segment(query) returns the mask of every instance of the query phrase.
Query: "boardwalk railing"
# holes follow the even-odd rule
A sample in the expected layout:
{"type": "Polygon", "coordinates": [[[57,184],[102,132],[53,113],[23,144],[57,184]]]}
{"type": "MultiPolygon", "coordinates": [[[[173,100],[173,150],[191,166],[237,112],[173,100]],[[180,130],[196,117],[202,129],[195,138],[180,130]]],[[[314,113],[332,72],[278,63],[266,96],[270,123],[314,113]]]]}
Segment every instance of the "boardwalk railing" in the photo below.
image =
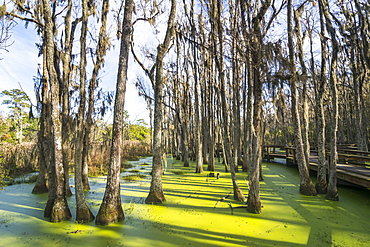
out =
{"type": "Polygon", "coordinates": [[[264,146],[263,149],[263,159],[267,160],[269,162],[274,159],[276,158],[285,159],[287,165],[297,165],[296,160],[295,147],[291,146],[271,145],[269,146],[264,146]]]}
{"type": "MultiPolygon", "coordinates": [[[[338,146],[337,178],[339,179],[368,188],[370,188],[370,152],[358,150],[353,147],[343,146],[338,146]]],[[[269,162],[276,158],[285,159],[287,165],[292,166],[297,164],[296,159],[296,155],[295,148],[292,146],[283,147],[271,146],[267,146],[263,148],[264,152],[264,159],[269,162]]],[[[311,150],[309,161],[309,168],[312,170],[317,171],[318,163],[317,151],[311,150]]],[[[330,150],[326,149],[326,154],[327,160],[329,160],[330,154],[330,150]]]]}

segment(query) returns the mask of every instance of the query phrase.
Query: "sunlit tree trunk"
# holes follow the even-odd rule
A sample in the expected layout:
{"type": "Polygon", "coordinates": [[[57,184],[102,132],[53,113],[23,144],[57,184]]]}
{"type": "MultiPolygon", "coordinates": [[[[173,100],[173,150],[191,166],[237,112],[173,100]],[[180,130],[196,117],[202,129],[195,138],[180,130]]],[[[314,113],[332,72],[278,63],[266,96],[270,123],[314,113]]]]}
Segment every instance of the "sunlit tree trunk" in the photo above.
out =
{"type": "Polygon", "coordinates": [[[95,108],[94,106],[95,102],[95,90],[98,85],[98,76],[101,69],[104,64],[104,59],[107,50],[109,46],[109,39],[106,28],[107,24],[107,20],[109,9],[109,0],[104,0],[102,4],[101,23],[96,51],[96,60],[94,63],[92,74],[89,84],[88,93],[89,91],[88,100],[88,106],[84,134],[84,140],[83,151],[82,155],[83,159],[82,177],[83,187],[85,191],[90,189],[88,178],[88,169],[90,152],[91,140],[91,134],[94,122],[93,120],[93,116],[95,108]]]}
{"type": "MultiPolygon", "coordinates": [[[[326,37],[324,18],[321,8],[320,9],[320,22],[321,36],[320,34],[321,42],[321,70],[318,78],[315,82],[316,102],[316,132],[317,144],[318,160],[318,164],[317,181],[315,187],[319,194],[327,194],[327,170],[325,148],[325,130],[324,99],[325,90],[326,82],[327,66],[326,62],[327,58],[327,49],[325,37],[326,37]]],[[[314,58],[313,51],[311,57],[312,68],[314,69],[314,58]]],[[[312,47],[312,40],[311,45],[312,47]]]]}
{"type": "Polygon", "coordinates": [[[50,142],[51,134],[50,132],[51,124],[47,122],[49,118],[47,117],[50,112],[50,103],[48,93],[49,89],[48,77],[46,59],[46,40],[44,37],[44,44],[43,51],[44,49],[43,62],[43,74],[41,80],[41,101],[40,128],[38,134],[38,161],[39,173],[34,187],[32,191],[33,195],[34,194],[48,193],[48,167],[50,167],[50,159],[51,161],[50,152],[50,142]]]}
{"type": "Polygon", "coordinates": [[[72,194],[69,183],[69,165],[70,141],[70,128],[71,122],[70,113],[69,90],[70,81],[71,75],[70,77],[71,69],[70,70],[71,63],[71,56],[73,40],[74,29],[71,29],[72,2],[73,0],[68,0],[66,17],[64,19],[65,29],[64,46],[64,50],[61,55],[63,70],[61,91],[62,95],[61,97],[62,105],[62,140],[63,158],[63,162],[65,173],[65,187],[67,196],[71,196],[72,194]]]}
{"type": "MultiPolygon", "coordinates": [[[[262,43],[263,43],[261,27],[261,23],[267,11],[271,4],[269,0],[262,2],[252,21],[251,54],[252,61],[251,66],[251,78],[253,81],[253,95],[254,99],[253,106],[253,126],[251,132],[251,162],[248,167],[249,191],[247,206],[247,211],[258,214],[261,213],[262,206],[260,198],[260,187],[259,183],[260,179],[260,168],[262,161],[262,137],[263,133],[262,124],[262,88],[263,82],[261,76],[261,71],[263,66],[262,61],[262,43]]],[[[247,15],[246,11],[246,7],[244,3],[241,3],[241,15],[247,15]]],[[[249,87],[248,90],[252,90],[249,87]]]]}
{"type": "Polygon", "coordinates": [[[154,89],[155,98],[154,115],[154,128],[153,151],[152,179],[149,194],[144,202],[149,203],[162,203],[166,200],[163,192],[162,183],[162,157],[163,153],[162,140],[162,130],[161,130],[163,119],[163,88],[164,84],[163,77],[163,60],[166,53],[169,47],[172,38],[174,34],[175,23],[176,5],[176,0],[171,0],[171,7],[166,34],[165,38],[163,43],[158,45],[157,49],[156,66],[156,75],[154,89]]]}
{"type": "MultiPolygon", "coordinates": [[[[208,148],[209,146],[208,163],[207,170],[210,171],[214,171],[215,169],[215,134],[216,136],[215,129],[215,120],[214,122],[215,117],[213,98],[214,93],[213,91],[212,84],[213,82],[211,74],[212,69],[212,65],[208,65],[210,66],[207,70],[208,77],[209,81],[208,86],[208,103],[207,101],[208,109],[208,118],[209,124],[208,128],[209,138],[208,148]]],[[[208,61],[212,62],[210,58],[208,61]]]]}
{"type": "Polygon", "coordinates": [[[202,123],[200,119],[200,105],[201,103],[199,99],[199,74],[198,76],[199,70],[198,65],[197,47],[195,43],[196,39],[196,31],[194,15],[194,0],[192,0],[191,4],[190,13],[191,19],[190,17],[191,35],[193,41],[191,44],[193,59],[193,64],[192,62],[193,67],[194,85],[194,92],[195,102],[194,100],[195,114],[194,124],[195,138],[196,173],[203,173],[203,158],[202,135],[201,137],[202,129],[202,123]]]}
{"type": "Polygon", "coordinates": [[[80,103],[78,111],[77,120],[77,135],[75,159],[75,176],[76,210],[76,221],[81,223],[94,221],[94,217],[87,204],[84,193],[83,172],[84,155],[83,151],[86,144],[84,142],[85,129],[85,125],[86,95],[86,91],[85,87],[86,83],[86,38],[87,34],[88,14],[88,0],[82,0],[82,21],[80,43],[80,103]]]}
{"type": "Polygon", "coordinates": [[[235,172],[238,172],[238,165],[242,159],[241,150],[241,117],[240,110],[241,106],[240,89],[240,76],[239,74],[240,70],[240,66],[238,53],[238,49],[239,35],[237,31],[238,27],[238,16],[240,16],[239,9],[239,4],[235,4],[231,0],[229,4],[230,11],[230,15],[232,15],[230,26],[232,40],[231,49],[233,56],[232,63],[232,86],[231,84],[232,92],[232,114],[233,116],[231,121],[233,126],[231,130],[232,136],[232,142],[234,150],[233,158],[234,160],[235,172]]]}
{"type": "Polygon", "coordinates": [[[310,147],[309,138],[309,127],[308,104],[308,97],[307,92],[308,94],[307,86],[308,82],[307,77],[307,69],[305,63],[303,51],[303,41],[301,31],[301,16],[304,9],[304,3],[298,9],[294,11],[295,31],[297,43],[297,48],[299,61],[302,73],[301,75],[302,79],[300,80],[302,84],[301,102],[302,100],[302,137],[304,152],[305,161],[307,166],[309,166],[310,147]]]}
{"type": "MultiPolygon", "coordinates": [[[[233,122],[231,121],[232,115],[229,106],[229,95],[227,94],[227,90],[224,60],[223,53],[224,55],[224,41],[222,24],[222,2],[219,0],[211,1],[211,10],[209,14],[211,17],[213,45],[213,52],[215,63],[218,73],[219,86],[220,90],[221,110],[220,123],[221,121],[222,126],[223,148],[224,160],[226,167],[229,165],[233,185],[234,199],[240,201],[244,201],[245,199],[244,195],[239,186],[236,175],[235,166],[232,149],[232,141],[231,137],[233,128],[233,122]]],[[[234,155],[236,155],[236,151],[234,146],[234,155]]]]}
{"type": "Polygon", "coordinates": [[[241,18],[242,32],[244,39],[244,44],[246,47],[245,61],[244,82],[244,92],[248,92],[244,96],[243,103],[245,108],[243,117],[244,121],[243,146],[243,163],[242,168],[243,172],[247,172],[248,168],[252,161],[252,145],[248,145],[252,142],[253,115],[253,84],[252,61],[250,40],[251,38],[247,30],[248,25],[246,16],[248,15],[246,8],[246,2],[239,1],[241,12],[241,18]]]}
{"type": "Polygon", "coordinates": [[[50,116],[52,129],[52,152],[51,156],[52,160],[50,166],[51,167],[50,171],[53,176],[49,177],[49,183],[53,188],[50,189],[47,203],[44,214],[46,217],[50,217],[50,222],[58,222],[70,219],[71,215],[66,198],[65,189],[65,182],[63,161],[62,152],[62,136],[61,132],[62,130],[61,126],[59,92],[59,85],[54,62],[54,35],[53,28],[54,28],[49,1],[43,0],[43,10],[45,26],[44,27],[44,34],[46,37],[46,59],[48,76],[50,83],[50,88],[51,112],[50,116]]]}
{"type": "Polygon", "coordinates": [[[134,7],[134,0],[126,0],[125,5],[123,22],[118,71],[116,89],[116,93],[114,110],[113,129],[109,168],[105,193],[95,221],[97,225],[106,225],[124,220],[124,213],[122,208],[120,190],[120,169],[121,165],[122,143],[124,120],[124,108],[126,87],[127,73],[132,27],[132,15],[134,7]]]}
{"type": "Polygon", "coordinates": [[[335,30],[331,22],[331,18],[328,9],[329,6],[327,0],[320,0],[319,3],[324,15],[326,23],[326,28],[331,37],[332,49],[332,56],[330,68],[330,84],[332,96],[332,111],[331,132],[330,147],[329,174],[327,194],[325,198],[331,200],[339,200],[337,188],[337,183],[336,168],[338,155],[337,152],[337,140],[338,120],[339,116],[338,111],[338,100],[337,77],[336,75],[337,71],[337,63],[339,48],[339,46],[335,32],[335,30]]]}

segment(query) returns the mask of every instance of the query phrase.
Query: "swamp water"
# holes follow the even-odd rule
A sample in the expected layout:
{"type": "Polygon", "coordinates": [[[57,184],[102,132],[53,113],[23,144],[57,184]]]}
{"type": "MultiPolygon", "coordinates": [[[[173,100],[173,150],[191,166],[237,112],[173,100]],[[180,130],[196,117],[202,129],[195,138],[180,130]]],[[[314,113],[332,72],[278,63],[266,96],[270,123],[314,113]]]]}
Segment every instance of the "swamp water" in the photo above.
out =
{"type": "MultiPolygon", "coordinates": [[[[132,172],[128,169],[122,175],[142,174],[147,176],[140,180],[134,181],[121,180],[121,195],[125,218],[123,222],[107,226],[96,226],[93,222],[89,224],[78,224],[74,222],[75,200],[73,195],[68,201],[73,216],[73,220],[60,223],[51,223],[42,215],[48,195],[31,195],[34,184],[20,184],[6,187],[0,191],[0,246],[10,247],[15,246],[142,246],[304,246],[370,246],[370,190],[346,187],[339,187],[340,202],[326,201],[323,195],[313,197],[303,196],[298,193],[299,176],[296,169],[279,164],[263,163],[264,181],[261,182],[261,198],[263,206],[262,213],[258,215],[246,212],[245,208],[231,208],[245,205],[232,200],[232,194],[227,197],[232,190],[230,175],[223,172],[224,168],[220,165],[216,166],[216,173],[220,173],[220,179],[205,176],[209,173],[195,174],[195,167],[185,168],[177,161],[169,159],[167,170],[163,178],[163,185],[167,202],[163,205],[148,205],[144,203],[150,184],[150,167],[151,159],[147,158],[133,163],[132,172]]],[[[90,178],[91,190],[85,194],[92,213],[97,214],[105,188],[105,177],[90,178]]],[[[238,175],[239,183],[243,191],[247,196],[247,174],[240,172],[238,175]]]]}

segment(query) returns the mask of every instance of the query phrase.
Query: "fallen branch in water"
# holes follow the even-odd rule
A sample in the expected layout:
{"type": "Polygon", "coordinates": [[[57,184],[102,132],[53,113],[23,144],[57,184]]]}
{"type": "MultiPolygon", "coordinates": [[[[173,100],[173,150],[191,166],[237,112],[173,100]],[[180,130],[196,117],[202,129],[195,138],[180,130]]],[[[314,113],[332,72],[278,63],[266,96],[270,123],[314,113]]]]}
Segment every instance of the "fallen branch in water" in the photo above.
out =
{"type": "Polygon", "coordinates": [[[76,234],[81,232],[84,230],[77,230],[75,231],[67,232],[67,234],[76,234]]]}
{"type": "Polygon", "coordinates": [[[228,204],[231,210],[231,215],[233,215],[233,210],[236,208],[247,208],[248,205],[242,206],[233,207],[231,203],[228,204]]]}
{"type": "Polygon", "coordinates": [[[229,197],[232,192],[229,192],[227,196],[223,197],[218,201],[216,203],[214,207],[215,209],[217,205],[221,202],[225,200],[225,199],[229,197]]]}

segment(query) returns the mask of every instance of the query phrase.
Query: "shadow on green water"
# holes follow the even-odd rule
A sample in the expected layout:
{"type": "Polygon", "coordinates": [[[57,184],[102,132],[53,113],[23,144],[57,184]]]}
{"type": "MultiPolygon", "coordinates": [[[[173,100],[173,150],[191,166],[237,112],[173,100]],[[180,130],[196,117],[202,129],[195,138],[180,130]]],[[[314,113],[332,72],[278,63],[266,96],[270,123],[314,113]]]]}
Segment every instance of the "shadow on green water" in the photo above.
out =
{"type": "MultiPolygon", "coordinates": [[[[217,166],[221,175],[220,179],[207,178],[207,172],[195,175],[193,167],[185,168],[187,174],[179,175],[171,173],[171,169],[183,169],[181,164],[170,160],[168,168],[162,180],[167,201],[164,205],[150,205],[144,204],[150,185],[150,176],[141,181],[129,182],[122,181],[121,186],[122,201],[125,214],[124,222],[102,227],[93,223],[81,225],[71,221],[59,223],[50,223],[43,215],[47,195],[31,195],[33,184],[24,184],[11,186],[0,192],[0,232],[2,239],[0,246],[68,246],[267,246],[366,246],[370,244],[369,223],[370,214],[369,209],[370,190],[345,187],[339,187],[340,202],[327,201],[322,195],[314,197],[301,196],[298,192],[299,179],[297,170],[278,164],[264,164],[264,180],[261,184],[261,197],[264,208],[260,215],[247,213],[245,208],[240,208],[244,203],[232,200],[232,194],[223,200],[232,190],[232,186],[229,174],[222,172],[222,165],[217,166]]],[[[92,211],[96,215],[104,193],[106,177],[90,178],[91,191],[85,194],[92,211]]],[[[249,194],[246,178],[247,174],[239,172],[238,176],[240,185],[244,193],[249,194]]],[[[73,195],[68,201],[74,219],[75,199],[73,195]]],[[[151,161],[147,159],[135,162],[138,167],[151,161]]],[[[146,164],[143,173],[150,173],[150,167],[146,164]]]]}

